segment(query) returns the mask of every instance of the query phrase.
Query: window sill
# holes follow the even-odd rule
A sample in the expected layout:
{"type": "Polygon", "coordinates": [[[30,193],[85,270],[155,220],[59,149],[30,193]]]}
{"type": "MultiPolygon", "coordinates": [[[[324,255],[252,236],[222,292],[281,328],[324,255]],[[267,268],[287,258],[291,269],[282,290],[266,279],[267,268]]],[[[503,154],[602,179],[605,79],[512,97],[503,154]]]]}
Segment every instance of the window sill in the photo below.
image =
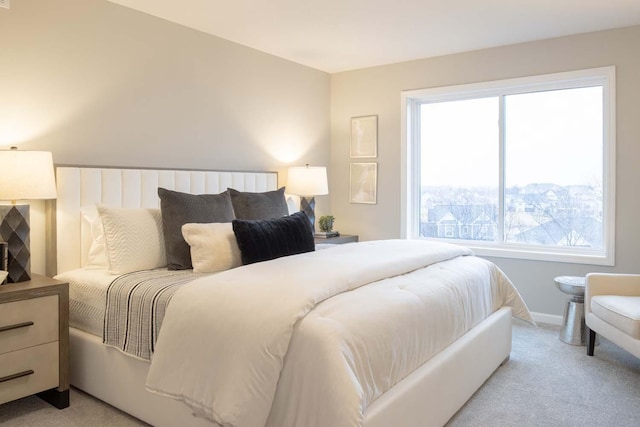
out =
{"type": "Polygon", "coordinates": [[[601,252],[591,251],[572,251],[565,249],[541,248],[525,248],[521,246],[509,246],[505,245],[501,246],[488,244],[478,244],[477,242],[456,240],[457,239],[426,239],[428,240],[439,241],[466,246],[472,250],[475,255],[486,257],[494,257],[515,259],[552,262],[609,266],[614,266],[614,258],[613,254],[606,255],[601,252]]]}

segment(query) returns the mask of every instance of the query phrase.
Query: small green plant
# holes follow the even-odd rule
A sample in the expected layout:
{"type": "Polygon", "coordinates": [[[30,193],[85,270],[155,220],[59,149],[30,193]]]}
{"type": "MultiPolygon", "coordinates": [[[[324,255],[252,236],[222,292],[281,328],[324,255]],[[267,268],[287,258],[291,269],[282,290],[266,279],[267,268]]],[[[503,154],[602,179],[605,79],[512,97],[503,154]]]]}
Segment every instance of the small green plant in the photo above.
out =
{"type": "Polygon", "coordinates": [[[335,220],[334,216],[330,215],[324,215],[320,217],[319,222],[319,228],[321,232],[331,232],[333,228],[334,218],[335,220]]]}

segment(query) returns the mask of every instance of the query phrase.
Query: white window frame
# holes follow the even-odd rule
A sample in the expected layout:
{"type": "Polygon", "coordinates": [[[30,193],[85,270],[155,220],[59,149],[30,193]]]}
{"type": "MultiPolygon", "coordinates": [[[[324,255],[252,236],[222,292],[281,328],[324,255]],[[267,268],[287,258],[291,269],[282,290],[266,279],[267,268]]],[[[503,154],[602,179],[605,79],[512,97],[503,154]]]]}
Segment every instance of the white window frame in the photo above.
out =
{"type": "MultiPolygon", "coordinates": [[[[615,128],[615,66],[598,68],[471,84],[416,90],[402,91],[401,99],[401,237],[411,239],[418,238],[449,241],[471,247],[477,255],[535,260],[613,266],[615,262],[615,128]],[[555,90],[593,86],[599,84],[603,89],[603,250],[585,248],[565,247],[540,247],[514,243],[482,242],[469,240],[424,238],[419,236],[420,206],[420,144],[418,140],[420,132],[419,114],[419,104],[426,102],[441,102],[485,97],[526,93],[544,90],[555,90]]],[[[500,215],[503,216],[504,154],[503,116],[501,111],[500,148],[500,196],[499,205],[500,215]]]]}

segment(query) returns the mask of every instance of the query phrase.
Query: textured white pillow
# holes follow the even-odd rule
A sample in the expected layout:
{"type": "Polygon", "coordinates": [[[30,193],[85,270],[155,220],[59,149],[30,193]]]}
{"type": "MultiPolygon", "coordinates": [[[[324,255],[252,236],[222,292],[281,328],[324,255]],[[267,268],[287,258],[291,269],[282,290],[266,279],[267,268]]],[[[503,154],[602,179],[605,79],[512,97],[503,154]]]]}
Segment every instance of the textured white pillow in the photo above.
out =
{"type": "Polygon", "coordinates": [[[128,208],[110,208],[98,205],[97,209],[102,220],[107,259],[110,274],[123,274],[131,272],[162,267],[167,265],[160,209],[128,208]]]}
{"type": "Polygon", "coordinates": [[[226,270],[237,267],[242,265],[241,255],[231,223],[189,223],[182,226],[182,231],[184,239],[190,246],[190,250],[193,269],[195,273],[208,273],[226,270]]]}
{"type": "Polygon", "coordinates": [[[89,250],[86,268],[104,268],[108,267],[108,262],[106,256],[106,252],[104,240],[104,235],[102,221],[98,212],[96,205],[81,206],[81,214],[82,218],[88,225],[91,234],[92,242],[89,250]]]}

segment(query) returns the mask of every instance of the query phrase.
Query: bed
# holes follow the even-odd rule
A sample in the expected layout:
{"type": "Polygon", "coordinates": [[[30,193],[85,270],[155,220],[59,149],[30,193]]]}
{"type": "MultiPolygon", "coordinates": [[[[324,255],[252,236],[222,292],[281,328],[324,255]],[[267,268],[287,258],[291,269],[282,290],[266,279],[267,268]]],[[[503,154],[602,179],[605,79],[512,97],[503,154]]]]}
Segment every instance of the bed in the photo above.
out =
{"type": "MultiPolygon", "coordinates": [[[[177,273],[186,282],[167,301],[152,357],[145,353],[132,354],[104,343],[99,324],[105,319],[105,296],[117,276],[90,266],[93,231],[82,210],[97,203],[117,208],[158,208],[158,187],[193,194],[217,194],[231,188],[244,192],[270,192],[277,189],[277,173],[261,172],[185,171],[134,169],[58,167],[57,172],[58,198],[56,203],[57,277],[70,282],[71,314],[71,384],[76,387],[154,426],[270,425],[443,426],[508,356],[511,349],[511,314],[531,320],[516,290],[495,266],[459,248],[434,248],[410,241],[363,242],[256,263],[213,274],[177,273]],[[391,322],[396,298],[400,307],[427,305],[432,313],[462,310],[450,324],[438,317],[430,323],[440,337],[423,343],[414,327],[424,315],[400,316],[406,324],[391,322]],[[421,283],[444,276],[441,287],[451,302],[429,302],[421,283]],[[255,308],[246,295],[267,299],[265,289],[285,288],[286,297],[255,308]],[[408,352],[376,350],[381,342],[403,340],[408,352]],[[465,277],[477,270],[485,293],[471,294],[472,280],[465,277]],[[456,330],[454,340],[439,331],[456,330]],[[228,347],[235,349],[231,353],[217,350],[228,347]],[[402,359],[402,363],[387,359],[391,356],[402,359]]],[[[295,211],[295,201],[291,202],[288,211],[295,211]]]]}

